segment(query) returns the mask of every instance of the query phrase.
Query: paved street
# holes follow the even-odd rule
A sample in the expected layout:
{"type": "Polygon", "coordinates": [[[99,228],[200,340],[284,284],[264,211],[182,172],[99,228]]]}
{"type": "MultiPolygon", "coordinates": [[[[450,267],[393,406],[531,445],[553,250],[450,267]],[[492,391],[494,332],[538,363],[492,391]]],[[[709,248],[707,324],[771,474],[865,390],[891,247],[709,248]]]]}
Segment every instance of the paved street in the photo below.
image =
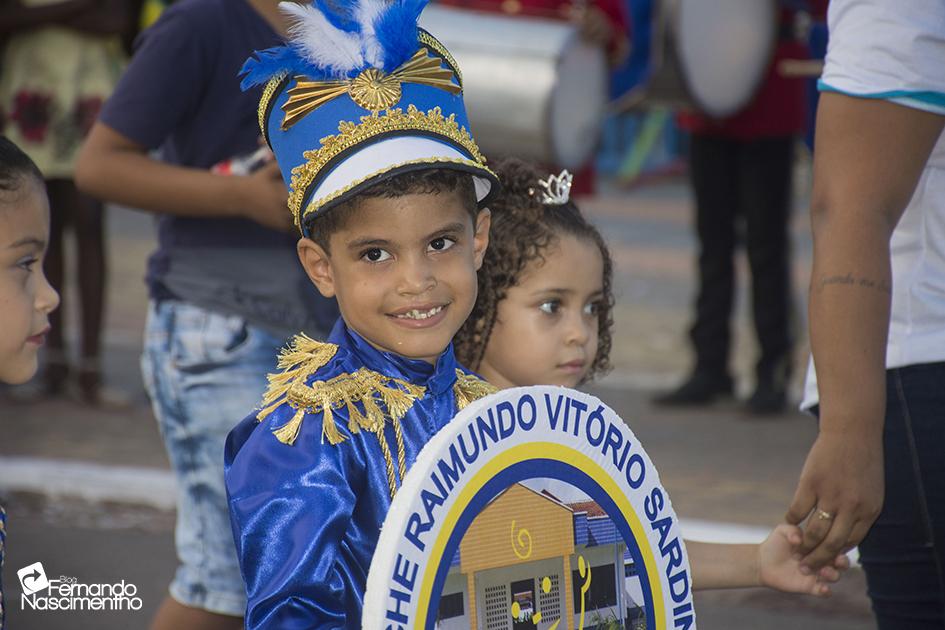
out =
{"type": "MultiPolygon", "coordinates": [[[[652,391],[673,385],[689,367],[685,339],[693,287],[693,238],[689,230],[690,197],[682,183],[670,183],[630,192],[608,191],[582,205],[609,240],[615,260],[617,302],[613,373],[591,390],[623,416],[648,450],[681,517],[769,529],[782,518],[807,451],[817,432],[813,420],[793,411],[767,420],[748,417],[736,403],[685,412],[654,409],[648,402],[652,391]]],[[[144,628],[165,589],[174,568],[172,512],[123,504],[91,504],[66,497],[6,492],[5,502],[10,513],[8,555],[4,576],[11,629],[144,628]],[[20,589],[15,570],[41,560],[49,574],[79,577],[84,582],[125,580],[136,585],[143,603],[141,612],[78,613],[20,611],[20,589]]],[[[99,412],[66,400],[27,404],[0,399],[0,413],[7,437],[0,445],[0,467],[5,457],[34,458],[51,464],[62,461],[167,470],[166,458],[141,386],[137,365],[146,301],[143,277],[145,260],[154,240],[150,216],[122,209],[111,213],[109,316],[106,365],[109,384],[131,396],[131,409],[99,412]]],[[[700,594],[697,599],[700,629],[809,628],[844,630],[872,627],[862,572],[854,569],[831,600],[783,596],[758,590],[700,594]]],[[[737,339],[734,363],[742,392],[749,390],[754,351],[744,287],[737,296],[737,339]]],[[[806,219],[799,208],[794,225],[797,331],[804,331],[803,304],[810,253],[806,219]]],[[[798,343],[798,366],[806,365],[806,343],[798,343]]],[[[740,259],[740,286],[745,287],[748,269],[740,259]]]]}

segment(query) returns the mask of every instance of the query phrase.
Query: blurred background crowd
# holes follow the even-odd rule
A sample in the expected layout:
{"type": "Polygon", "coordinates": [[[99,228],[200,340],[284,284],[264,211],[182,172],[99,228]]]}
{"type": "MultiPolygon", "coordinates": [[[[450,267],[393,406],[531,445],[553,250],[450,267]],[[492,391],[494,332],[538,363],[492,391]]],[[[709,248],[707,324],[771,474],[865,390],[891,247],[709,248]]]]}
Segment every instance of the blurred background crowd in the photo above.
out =
{"type": "MultiPolygon", "coordinates": [[[[804,196],[813,131],[818,63],[826,50],[825,1],[763,2],[764,8],[742,11],[736,1],[710,9],[695,2],[660,2],[652,0],[600,0],[593,2],[560,2],[556,0],[439,0],[473,16],[491,14],[523,20],[521,30],[538,47],[494,36],[496,50],[471,63],[516,65],[515,55],[537,59],[558,83],[552,86],[515,85],[527,72],[507,73],[489,89],[516,92],[509,102],[528,112],[511,121],[501,121],[505,103],[490,106],[487,97],[477,98],[476,76],[466,81],[472,119],[487,154],[513,153],[545,163],[549,170],[565,166],[577,173],[574,194],[613,196],[655,183],[688,185],[693,198],[694,273],[697,281],[689,332],[691,362],[680,375],[682,385],[656,398],[662,404],[702,404],[732,393],[738,375],[754,393],[746,400],[752,412],[782,412],[797,365],[791,356],[801,330],[791,284],[789,223],[797,191],[804,196]],[[748,255],[757,356],[748,373],[733,373],[731,319],[735,296],[736,252],[742,245],[748,255]],[[603,52],[598,61],[556,31],[542,32],[532,22],[572,22],[579,39],[603,52]],[[580,63],[591,76],[605,68],[604,82],[575,77],[580,63]]],[[[38,381],[9,395],[21,401],[63,397],[94,406],[121,407],[130,404],[136,393],[106,379],[107,301],[115,298],[109,266],[109,223],[103,203],[75,188],[74,173],[78,149],[131,55],[136,35],[155,22],[171,2],[160,0],[81,0],[58,2],[11,2],[0,15],[4,49],[0,102],[4,133],[26,149],[47,176],[53,210],[52,239],[45,270],[53,285],[69,297],[56,313],[38,381]]],[[[442,38],[468,56],[472,48],[456,27],[442,38]]],[[[466,39],[481,40],[491,23],[484,20],[466,39]]],[[[643,372],[665,373],[668,365],[658,363],[643,372]]],[[[436,16],[436,26],[449,23],[452,13],[436,16]]],[[[639,371],[639,366],[618,363],[618,371],[639,371]]]]}
{"type": "MultiPolygon", "coordinates": [[[[804,292],[810,276],[810,237],[806,219],[818,77],[826,49],[825,0],[688,0],[435,0],[424,19],[457,57],[465,75],[466,99],[474,132],[486,155],[515,154],[537,161],[548,171],[570,168],[583,211],[601,228],[614,254],[616,306],[612,373],[596,384],[655,451],[666,448],[665,476],[676,501],[701,518],[756,526],[781,518],[817,427],[795,410],[808,355],[804,292]],[[734,513],[720,511],[726,495],[742,497],[734,513]]],[[[0,4],[0,128],[35,160],[47,178],[53,220],[46,274],[62,297],[35,381],[2,389],[0,455],[12,480],[13,463],[54,472],[72,470],[61,462],[162,470],[168,467],[152,417],[173,413],[160,381],[160,304],[181,299],[219,316],[192,322],[238,346],[246,336],[234,317],[269,334],[257,364],[275,361],[270,349],[301,327],[324,331],[335,314],[330,305],[286,301],[264,313],[236,278],[263,286],[269,279],[257,271],[286,253],[275,246],[294,239],[280,178],[259,152],[253,94],[241,101],[249,110],[219,116],[212,125],[196,128],[189,123],[215,111],[192,82],[230,86],[221,100],[238,91],[236,59],[244,58],[281,32],[275,0],[10,0],[0,4]],[[153,27],[166,35],[185,33],[160,17],[173,5],[200,2],[219,14],[220,28],[246,28],[211,46],[182,41],[164,67],[133,78],[122,74],[153,27]],[[194,167],[247,180],[246,209],[228,214],[201,179],[118,191],[112,180],[156,164],[194,167]],[[153,115],[154,125],[143,125],[135,110],[153,115]],[[105,105],[120,80],[119,98],[105,105]],[[200,74],[216,62],[216,77],[200,74]],[[220,247],[220,256],[204,256],[208,248],[220,247]],[[245,245],[259,258],[246,261],[245,245]]],[[[861,587],[841,608],[837,628],[860,627],[866,616],[861,587]]],[[[0,480],[0,492],[43,492],[42,484],[0,480]]],[[[718,600],[721,616],[756,604],[718,600]]],[[[282,279],[269,290],[291,293],[293,279],[282,279]]]]}

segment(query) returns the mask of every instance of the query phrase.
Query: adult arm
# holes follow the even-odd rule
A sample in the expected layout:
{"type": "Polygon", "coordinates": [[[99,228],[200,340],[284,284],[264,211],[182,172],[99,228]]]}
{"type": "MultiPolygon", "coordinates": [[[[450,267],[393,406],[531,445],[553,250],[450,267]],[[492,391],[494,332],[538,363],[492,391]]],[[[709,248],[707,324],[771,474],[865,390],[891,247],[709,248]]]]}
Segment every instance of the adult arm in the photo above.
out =
{"type": "Polygon", "coordinates": [[[854,98],[834,93],[823,93],[820,102],[817,121],[811,218],[814,242],[813,268],[809,293],[810,340],[818,379],[820,403],[820,432],[808,456],[786,518],[789,523],[799,524],[816,509],[826,512],[830,518],[811,517],[799,550],[805,564],[816,570],[840,552],[860,543],[881,510],[884,494],[882,435],[885,411],[885,354],[889,323],[892,282],[889,243],[894,228],[905,209],[945,121],[943,117],[880,100],[854,98]]]}
{"type": "Polygon", "coordinates": [[[167,164],[152,158],[149,151],[160,146],[199,112],[203,97],[202,87],[220,72],[218,40],[213,35],[216,25],[212,11],[176,11],[172,7],[141,38],[134,56],[83,145],[77,161],[75,176],[78,186],[94,197],[151,211],[190,217],[246,217],[268,227],[289,229],[292,221],[286,205],[288,193],[275,165],[271,164],[249,176],[214,175],[207,169],[167,164]]]}
{"type": "Polygon", "coordinates": [[[217,175],[207,170],[177,166],[158,161],[149,156],[146,148],[99,121],[93,127],[80,152],[75,174],[76,182],[80,189],[96,198],[150,211],[193,217],[241,217],[248,218],[268,227],[287,230],[291,228],[291,217],[286,205],[288,194],[276,164],[272,162],[249,176],[235,176],[217,175]]]}

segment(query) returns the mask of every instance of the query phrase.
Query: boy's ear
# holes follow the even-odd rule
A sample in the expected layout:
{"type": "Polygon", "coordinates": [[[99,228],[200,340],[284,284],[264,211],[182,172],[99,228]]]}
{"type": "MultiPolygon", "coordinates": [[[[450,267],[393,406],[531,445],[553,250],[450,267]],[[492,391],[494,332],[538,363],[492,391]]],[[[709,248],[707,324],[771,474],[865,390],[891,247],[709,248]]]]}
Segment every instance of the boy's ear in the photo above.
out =
{"type": "Polygon", "coordinates": [[[477,271],[481,268],[486,250],[487,250],[489,239],[489,234],[491,223],[491,211],[485,207],[478,213],[475,226],[474,243],[474,256],[475,268],[477,271]]]}
{"type": "Polygon", "coordinates": [[[329,257],[322,247],[310,239],[302,237],[297,244],[297,250],[300,261],[309,278],[324,297],[330,298],[335,296],[333,273],[329,257]]]}

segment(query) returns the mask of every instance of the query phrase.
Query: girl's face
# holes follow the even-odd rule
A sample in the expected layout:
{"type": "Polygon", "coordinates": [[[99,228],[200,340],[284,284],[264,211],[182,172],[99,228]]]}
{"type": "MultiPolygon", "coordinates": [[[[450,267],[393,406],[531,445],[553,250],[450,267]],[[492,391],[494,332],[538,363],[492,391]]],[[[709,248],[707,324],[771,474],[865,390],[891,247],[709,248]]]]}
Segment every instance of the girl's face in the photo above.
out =
{"type": "Polygon", "coordinates": [[[49,232],[49,212],[48,199],[40,184],[31,178],[23,181],[17,190],[0,192],[0,381],[14,384],[28,381],[36,372],[38,351],[49,329],[48,314],[59,305],[59,296],[46,280],[42,268],[49,232]]]}
{"type": "Polygon", "coordinates": [[[537,260],[526,268],[518,285],[511,287],[497,308],[497,317],[479,369],[481,375],[498,388],[537,385],[555,385],[574,387],[584,379],[593,364],[598,348],[598,309],[603,299],[603,258],[597,245],[592,241],[566,234],[559,236],[557,243],[546,252],[544,262],[537,260]]]}

